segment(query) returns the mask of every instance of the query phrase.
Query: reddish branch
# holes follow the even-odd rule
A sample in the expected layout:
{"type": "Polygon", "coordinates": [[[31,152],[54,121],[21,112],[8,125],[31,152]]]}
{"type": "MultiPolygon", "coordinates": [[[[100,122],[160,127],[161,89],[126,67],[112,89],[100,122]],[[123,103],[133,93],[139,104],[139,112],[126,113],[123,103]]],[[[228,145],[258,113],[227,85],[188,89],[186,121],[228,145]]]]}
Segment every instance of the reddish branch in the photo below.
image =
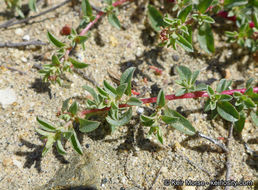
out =
{"type": "MultiPolygon", "coordinates": [[[[204,91],[197,91],[199,92],[189,93],[185,94],[181,96],[175,96],[174,94],[165,96],[166,100],[174,100],[179,99],[194,98],[205,97],[209,97],[208,93],[204,91]]],[[[105,107],[107,108],[99,109],[95,109],[85,110],[80,113],[81,116],[88,114],[96,112],[108,111],[111,108],[109,107],[105,107]]],[[[239,92],[243,94],[246,90],[247,89],[234,89],[236,90],[231,90],[223,91],[221,94],[233,95],[234,92],[239,92]]],[[[157,101],[157,97],[152,97],[154,98],[144,98],[140,100],[144,103],[143,104],[151,103],[155,103],[157,101]]],[[[119,107],[121,108],[126,107],[130,107],[130,105],[124,104],[120,104],[119,107]]],[[[256,93],[258,93],[258,87],[254,87],[253,90],[256,93]]]]}

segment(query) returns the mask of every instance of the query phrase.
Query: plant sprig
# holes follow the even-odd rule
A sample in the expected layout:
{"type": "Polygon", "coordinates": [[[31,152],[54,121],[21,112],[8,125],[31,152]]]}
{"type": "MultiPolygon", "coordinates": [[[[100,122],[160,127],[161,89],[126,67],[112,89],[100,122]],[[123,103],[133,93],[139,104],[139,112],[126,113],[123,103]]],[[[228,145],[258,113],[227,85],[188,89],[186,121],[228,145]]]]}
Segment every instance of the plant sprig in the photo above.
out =
{"type": "Polygon", "coordinates": [[[241,132],[244,126],[244,122],[246,117],[245,110],[248,114],[251,109],[251,117],[256,126],[258,125],[257,120],[258,88],[251,87],[252,80],[249,80],[246,85],[246,89],[234,90],[228,90],[232,82],[222,79],[219,83],[215,92],[210,86],[206,86],[206,91],[198,91],[195,84],[199,71],[192,72],[186,67],[181,66],[177,68],[181,82],[178,82],[187,93],[180,96],[172,95],[166,95],[161,89],[157,97],[141,99],[132,96],[131,83],[135,68],[133,67],[128,68],[121,76],[119,86],[114,86],[105,80],[102,87],[97,87],[96,90],[86,85],[82,87],[91,95],[93,99],[86,99],[86,110],[79,112],[79,106],[77,102],[73,102],[69,99],[64,101],[61,111],[58,115],[67,124],[57,127],[42,120],[37,118],[38,123],[42,126],[36,131],[44,137],[47,141],[43,154],[45,155],[55,142],[60,154],[65,154],[65,150],[62,145],[62,139],[70,141],[74,150],[82,155],[82,149],[78,139],[76,131],[74,128],[76,122],[79,126],[79,131],[83,133],[88,133],[93,131],[99,127],[101,122],[92,120],[92,115],[98,115],[99,112],[103,112],[105,120],[109,125],[112,133],[120,126],[126,125],[131,120],[133,113],[132,106],[140,106],[147,103],[156,103],[155,111],[150,116],[141,114],[140,119],[142,125],[149,128],[148,136],[155,135],[160,143],[164,143],[161,127],[163,125],[167,125],[174,128],[187,135],[195,135],[197,132],[193,125],[183,116],[179,113],[167,106],[167,101],[177,99],[204,97],[208,97],[204,110],[211,111],[214,117],[219,115],[225,120],[233,123],[238,132],[241,132]],[[188,90],[186,83],[191,86],[188,90]]]}

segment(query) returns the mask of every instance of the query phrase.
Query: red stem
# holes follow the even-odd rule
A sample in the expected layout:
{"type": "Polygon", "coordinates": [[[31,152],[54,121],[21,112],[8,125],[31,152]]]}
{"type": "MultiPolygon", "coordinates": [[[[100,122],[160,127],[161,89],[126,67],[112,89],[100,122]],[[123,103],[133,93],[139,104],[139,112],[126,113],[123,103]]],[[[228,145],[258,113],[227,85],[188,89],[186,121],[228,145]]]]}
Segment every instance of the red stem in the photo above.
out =
{"type": "MultiPolygon", "coordinates": [[[[207,97],[209,96],[207,92],[203,91],[197,91],[199,92],[189,93],[185,94],[181,96],[175,96],[174,94],[165,96],[165,99],[170,101],[171,100],[181,99],[192,98],[207,97]]],[[[96,109],[84,110],[79,114],[82,115],[82,116],[90,113],[106,111],[110,110],[110,107],[108,107],[101,109],[96,109]]],[[[231,95],[235,92],[239,92],[243,94],[246,90],[247,89],[233,89],[235,90],[230,90],[224,91],[220,94],[224,94],[231,95]]],[[[140,100],[144,103],[143,104],[151,103],[155,103],[157,101],[157,97],[152,97],[154,98],[144,98],[140,100]]],[[[126,107],[130,107],[130,105],[124,104],[120,104],[119,107],[121,108],[126,107]]],[[[258,87],[254,87],[253,89],[254,93],[257,93],[258,91],[258,87]]]]}

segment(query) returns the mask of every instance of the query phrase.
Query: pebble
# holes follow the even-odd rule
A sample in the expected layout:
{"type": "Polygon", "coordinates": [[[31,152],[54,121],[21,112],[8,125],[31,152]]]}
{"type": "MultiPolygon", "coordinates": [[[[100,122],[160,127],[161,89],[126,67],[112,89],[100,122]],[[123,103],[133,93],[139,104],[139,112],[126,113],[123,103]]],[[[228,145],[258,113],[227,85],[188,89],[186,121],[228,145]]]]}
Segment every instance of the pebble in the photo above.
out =
{"type": "Polygon", "coordinates": [[[179,60],[179,56],[174,54],[173,56],[172,54],[172,57],[173,61],[178,62],[179,60]]]}
{"type": "Polygon", "coordinates": [[[24,41],[29,41],[30,40],[30,36],[28,35],[24,35],[22,39],[24,41]]]}
{"type": "Polygon", "coordinates": [[[140,107],[136,110],[137,114],[141,115],[144,111],[144,108],[140,107]]]}
{"type": "Polygon", "coordinates": [[[9,88],[1,89],[0,92],[0,103],[4,109],[9,105],[16,101],[17,98],[14,90],[8,87],[9,88]]]}
{"type": "Polygon", "coordinates": [[[139,46],[136,51],[136,55],[137,57],[141,57],[143,55],[143,51],[139,46]]]}
{"type": "Polygon", "coordinates": [[[9,158],[5,158],[4,160],[3,158],[2,165],[5,167],[10,166],[12,164],[12,160],[9,158]]]}
{"type": "Polygon", "coordinates": [[[23,57],[21,57],[21,61],[25,63],[27,62],[27,58],[23,57]]]}
{"type": "Polygon", "coordinates": [[[22,163],[19,161],[15,159],[13,159],[13,164],[16,166],[20,169],[22,169],[22,163]]]}
{"type": "Polygon", "coordinates": [[[19,28],[15,30],[15,34],[21,36],[25,33],[24,32],[21,28],[19,28]]]}

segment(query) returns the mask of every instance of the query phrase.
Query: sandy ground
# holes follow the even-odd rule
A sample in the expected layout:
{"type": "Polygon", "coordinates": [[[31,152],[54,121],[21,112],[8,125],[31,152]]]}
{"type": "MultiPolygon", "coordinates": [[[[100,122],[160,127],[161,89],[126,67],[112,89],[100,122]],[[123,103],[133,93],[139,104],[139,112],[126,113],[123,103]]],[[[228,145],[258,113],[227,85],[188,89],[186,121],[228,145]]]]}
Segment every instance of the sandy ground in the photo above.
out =
{"type": "MultiPolygon", "coordinates": [[[[226,167],[226,154],[219,148],[207,141],[199,138],[189,137],[164,125],[162,128],[165,141],[164,145],[159,144],[154,137],[147,139],[147,128],[142,127],[139,123],[139,118],[136,113],[134,119],[126,126],[121,127],[112,135],[106,135],[101,129],[90,134],[81,136],[85,154],[82,158],[72,151],[71,146],[67,144],[68,155],[64,157],[58,156],[55,149],[49,152],[45,157],[40,157],[44,145],[35,131],[38,126],[35,116],[39,116],[53,123],[59,121],[55,114],[60,109],[62,101],[69,97],[76,99],[88,95],[81,87],[85,84],[93,86],[90,82],[75,74],[67,74],[68,78],[73,81],[71,88],[67,89],[42,83],[40,76],[33,66],[37,64],[46,64],[54,51],[54,47],[50,44],[39,48],[31,46],[24,48],[0,48],[0,90],[8,88],[14,91],[17,99],[11,104],[0,108],[0,189],[9,190],[51,189],[53,187],[69,185],[76,174],[79,179],[78,186],[83,184],[92,186],[98,189],[168,189],[179,189],[181,188],[164,185],[165,180],[184,180],[188,179],[207,182],[217,179],[225,179],[226,167]],[[20,73],[9,68],[18,69],[20,73]]],[[[234,81],[234,88],[240,88],[244,86],[243,82],[250,77],[257,78],[257,67],[249,55],[238,48],[232,49],[223,43],[219,43],[219,34],[216,34],[216,55],[209,56],[200,52],[197,44],[195,54],[189,54],[180,48],[176,51],[171,48],[157,48],[158,38],[148,25],[144,12],[147,6],[141,0],[138,5],[134,3],[128,4],[121,9],[119,18],[124,29],[120,30],[114,29],[107,23],[107,18],[103,17],[91,31],[91,37],[87,42],[85,51],[78,49],[76,55],[91,65],[82,71],[101,86],[103,79],[113,82],[107,73],[112,72],[119,75],[122,71],[131,66],[137,67],[136,73],[134,77],[135,88],[144,97],[156,96],[159,89],[163,88],[166,94],[174,93],[178,87],[174,81],[177,77],[173,72],[173,68],[177,65],[185,65],[194,70],[203,70],[197,80],[211,82],[213,88],[226,73],[228,78],[234,81]],[[151,64],[163,70],[163,74],[157,77],[149,67],[151,64]]],[[[79,11],[67,5],[46,15],[36,18],[32,23],[13,26],[7,29],[0,29],[0,42],[21,42],[24,35],[29,35],[31,39],[38,39],[48,44],[46,33],[48,30],[60,39],[65,39],[58,34],[64,23],[76,27],[79,23],[79,11]]],[[[244,141],[253,150],[258,150],[257,143],[257,129],[248,118],[242,136],[235,134],[232,146],[232,180],[250,180],[254,181],[257,177],[257,157],[253,157],[245,150],[244,141]]],[[[207,114],[203,112],[204,98],[195,100],[181,100],[169,102],[169,106],[173,109],[181,111],[193,124],[197,130],[216,139],[220,137],[227,137],[229,124],[219,119],[213,121],[207,120],[207,114]]],[[[10,19],[5,13],[5,4],[0,2],[0,23],[10,19]]],[[[222,187],[205,185],[199,187],[195,186],[183,187],[180,189],[223,189],[222,187]]],[[[254,187],[239,186],[234,189],[254,189],[254,187]]],[[[97,6],[103,6],[99,1],[90,1],[97,6]]],[[[153,108],[151,104],[143,107],[146,111],[153,108]]],[[[56,0],[51,2],[51,6],[60,2],[56,0]]],[[[39,11],[47,9],[40,6],[39,11]]]]}

